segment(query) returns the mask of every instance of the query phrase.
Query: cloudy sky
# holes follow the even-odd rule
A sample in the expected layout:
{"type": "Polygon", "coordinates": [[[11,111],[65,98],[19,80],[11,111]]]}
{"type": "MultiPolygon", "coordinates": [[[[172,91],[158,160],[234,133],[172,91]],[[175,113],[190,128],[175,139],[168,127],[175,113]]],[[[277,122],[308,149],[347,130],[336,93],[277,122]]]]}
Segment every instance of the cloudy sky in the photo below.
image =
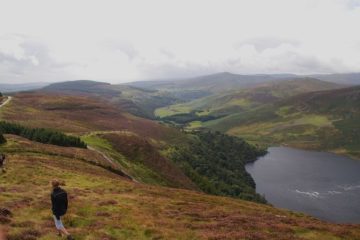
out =
{"type": "Polygon", "coordinates": [[[137,80],[165,78],[179,78],[225,71],[247,74],[256,73],[291,73],[306,74],[311,73],[360,72],[360,0],[201,0],[145,0],[141,1],[101,0],[0,0],[0,83],[39,82],[48,82],[78,79],[93,79],[116,83],[137,80]]]}

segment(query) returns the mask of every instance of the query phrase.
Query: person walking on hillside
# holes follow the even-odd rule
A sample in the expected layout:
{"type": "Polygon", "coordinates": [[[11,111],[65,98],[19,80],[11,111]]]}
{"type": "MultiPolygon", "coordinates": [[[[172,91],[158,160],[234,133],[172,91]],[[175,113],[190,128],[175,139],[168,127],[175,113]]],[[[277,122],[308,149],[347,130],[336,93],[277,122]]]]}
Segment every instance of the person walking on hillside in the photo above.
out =
{"type": "Polygon", "coordinates": [[[52,210],[56,228],[60,237],[63,233],[66,236],[68,240],[73,240],[73,238],[65,228],[62,222],[61,217],[65,215],[67,211],[68,205],[68,201],[67,192],[61,188],[60,187],[60,182],[57,180],[52,180],[52,182],[51,182],[53,190],[51,194],[52,210]]]}
{"type": "Polygon", "coordinates": [[[6,172],[5,165],[6,156],[4,154],[0,154],[0,168],[2,173],[5,173],[6,172]]]}

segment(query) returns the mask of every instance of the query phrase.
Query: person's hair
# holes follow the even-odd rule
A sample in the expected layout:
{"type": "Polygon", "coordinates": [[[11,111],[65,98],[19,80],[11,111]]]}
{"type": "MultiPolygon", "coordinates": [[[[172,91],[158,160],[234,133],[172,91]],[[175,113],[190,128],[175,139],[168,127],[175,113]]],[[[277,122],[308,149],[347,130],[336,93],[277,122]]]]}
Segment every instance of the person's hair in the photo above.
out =
{"type": "Polygon", "coordinates": [[[55,188],[60,186],[60,181],[56,179],[53,179],[51,182],[51,183],[54,189],[55,188]]]}

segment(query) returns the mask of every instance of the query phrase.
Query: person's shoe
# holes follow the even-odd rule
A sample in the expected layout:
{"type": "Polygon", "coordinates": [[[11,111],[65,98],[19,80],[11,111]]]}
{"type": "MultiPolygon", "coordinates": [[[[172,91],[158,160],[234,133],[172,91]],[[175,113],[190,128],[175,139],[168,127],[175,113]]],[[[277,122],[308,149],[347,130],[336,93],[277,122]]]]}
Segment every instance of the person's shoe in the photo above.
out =
{"type": "Polygon", "coordinates": [[[67,240],[74,240],[74,238],[70,235],[68,235],[67,238],[67,240]]]}

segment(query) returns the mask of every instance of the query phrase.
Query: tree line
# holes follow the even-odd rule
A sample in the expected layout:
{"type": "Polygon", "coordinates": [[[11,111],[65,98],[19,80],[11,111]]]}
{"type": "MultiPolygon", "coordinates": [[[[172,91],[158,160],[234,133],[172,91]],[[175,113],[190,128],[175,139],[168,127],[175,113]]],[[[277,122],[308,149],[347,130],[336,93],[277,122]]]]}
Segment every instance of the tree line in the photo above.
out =
{"type": "Polygon", "coordinates": [[[2,134],[12,134],[20,136],[28,139],[34,141],[42,143],[68,147],[74,147],[85,148],[88,146],[78,137],[65,135],[65,134],[60,132],[49,129],[41,128],[29,128],[15,123],[11,123],[4,121],[0,121],[0,144],[6,142],[6,140],[2,134]]]}
{"type": "Polygon", "coordinates": [[[205,115],[201,116],[197,115],[196,111],[193,111],[189,113],[182,113],[164,117],[160,118],[158,118],[158,120],[166,122],[173,122],[181,124],[185,124],[189,123],[193,121],[199,121],[204,122],[217,119],[225,116],[223,115],[216,116],[210,115],[205,115]]]}
{"type": "Polygon", "coordinates": [[[226,135],[219,132],[193,132],[190,144],[179,146],[175,146],[167,152],[169,158],[176,162],[191,180],[203,191],[210,194],[229,196],[262,203],[267,203],[264,197],[256,193],[255,188],[255,183],[252,177],[245,169],[245,164],[256,160],[260,156],[266,154],[266,150],[258,148],[239,138],[226,135]]]}

